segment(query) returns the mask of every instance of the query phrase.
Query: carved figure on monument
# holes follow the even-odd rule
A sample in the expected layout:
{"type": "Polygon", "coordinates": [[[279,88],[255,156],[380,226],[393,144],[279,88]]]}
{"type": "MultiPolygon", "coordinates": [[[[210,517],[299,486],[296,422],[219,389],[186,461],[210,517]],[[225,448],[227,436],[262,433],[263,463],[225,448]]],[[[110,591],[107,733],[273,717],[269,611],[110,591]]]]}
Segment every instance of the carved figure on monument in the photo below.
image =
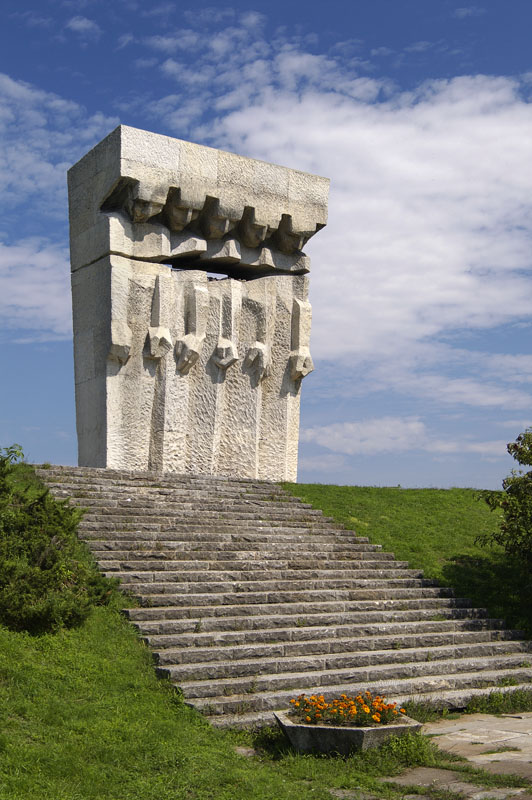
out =
{"type": "Polygon", "coordinates": [[[308,299],[309,260],[300,249],[327,221],[327,179],[121,125],[70,169],[69,188],[77,428],[80,465],[281,480],[296,480],[301,379],[314,369],[310,351],[311,308],[308,299]]]}

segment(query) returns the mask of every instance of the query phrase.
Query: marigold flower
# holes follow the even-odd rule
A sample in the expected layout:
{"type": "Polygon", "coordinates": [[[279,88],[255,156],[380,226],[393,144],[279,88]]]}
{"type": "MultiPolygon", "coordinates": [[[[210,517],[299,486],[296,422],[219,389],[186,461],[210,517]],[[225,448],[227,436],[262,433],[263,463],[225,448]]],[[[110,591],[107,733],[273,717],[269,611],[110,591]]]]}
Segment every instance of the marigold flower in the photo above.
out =
{"type": "Polygon", "coordinates": [[[372,717],[372,719],[376,722],[380,722],[380,716],[377,714],[373,714],[372,717]]]}
{"type": "Polygon", "coordinates": [[[366,713],[370,713],[370,710],[368,706],[366,705],[363,706],[363,711],[366,713]]]}
{"type": "Polygon", "coordinates": [[[311,721],[311,717],[310,716],[306,716],[306,721],[309,722],[311,721]]]}

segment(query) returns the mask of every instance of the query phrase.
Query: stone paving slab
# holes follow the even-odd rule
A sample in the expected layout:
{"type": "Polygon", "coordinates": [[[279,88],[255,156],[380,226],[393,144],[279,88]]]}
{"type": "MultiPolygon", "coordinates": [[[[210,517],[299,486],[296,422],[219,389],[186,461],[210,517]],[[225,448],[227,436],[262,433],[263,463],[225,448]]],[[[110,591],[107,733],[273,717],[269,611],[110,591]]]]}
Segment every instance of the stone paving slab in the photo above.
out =
{"type": "Polygon", "coordinates": [[[505,774],[516,774],[532,780],[532,711],[516,714],[507,714],[499,716],[481,714],[465,715],[455,720],[442,720],[425,724],[422,732],[432,736],[435,744],[442,749],[466,757],[470,762],[491,772],[505,774]],[[515,749],[504,751],[506,747],[515,749]]]}
{"type": "Polygon", "coordinates": [[[443,769],[421,767],[408,770],[400,775],[383,779],[383,782],[406,786],[416,786],[449,791],[460,794],[472,800],[482,800],[482,798],[498,798],[502,800],[516,796],[523,797],[524,789],[520,788],[484,788],[464,780],[464,776],[461,772],[443,769]]]}
{"type": "MultiPolygon", "coordinates": [[[[432,737],[435,744],[443,750],[465,757],[471,764],[496,774],[514,774],[532,780],[532,712],[497,716],[482,714],[465,715],[457,719],[443,719],[423,725],[423,733],[432,737]],[[506,747],[517,748],[505,751],[506,747]]],[[[495,787],[487,788],[465,781],[463,774],[458,771],[420,767],[406,771],[399,776],[384,779],[383,781],[401,786],[413,786],[450,791],[461,794],[469,800],[478,800],[516,798],[520,800],[532,800],[532,789],[526,788],[495,787]]],[[[422,796],[414,795],[419,800],[422,796]]]]}

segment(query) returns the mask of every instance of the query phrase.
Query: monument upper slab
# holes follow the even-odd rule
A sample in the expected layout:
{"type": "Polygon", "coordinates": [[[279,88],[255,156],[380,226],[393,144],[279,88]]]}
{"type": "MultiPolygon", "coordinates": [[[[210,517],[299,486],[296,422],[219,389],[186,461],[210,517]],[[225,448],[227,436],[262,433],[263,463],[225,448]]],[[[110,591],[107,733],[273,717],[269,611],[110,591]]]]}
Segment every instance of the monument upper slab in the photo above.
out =
{"type": "Polygon", "coordinates": [[[304,273],[308,268],[302,249],[307,240],[326,224],[329,179],[185,141],[120,125],[71,168],[68,173],[73,271],[109,253],[149,260],[170,262],[193,258],[202,262],[201,268],[210,269],[215,261],[222,272],[225,265],[240,264],[261,274],[265,272],[304,273]]]}

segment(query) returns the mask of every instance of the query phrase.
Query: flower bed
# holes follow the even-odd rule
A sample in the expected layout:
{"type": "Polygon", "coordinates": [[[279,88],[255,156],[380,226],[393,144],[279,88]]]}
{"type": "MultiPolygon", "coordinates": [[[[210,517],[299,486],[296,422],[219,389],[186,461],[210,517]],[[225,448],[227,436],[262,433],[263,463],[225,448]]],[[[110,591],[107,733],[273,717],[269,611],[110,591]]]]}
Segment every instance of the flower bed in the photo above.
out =
{"type": "Polygon", "coordinates": [[[380,745],[387,739],[393,736],[400,736],[420,730],[422,725],[406,716],[404,709],[398,709],[396,703],[385,703],[385,698],[378,695],[374,697],[367,691],[351,698],[344,694],[327,702],[322,695],[312,695],[308,698],[303,694],[291,701],[291,713],[275,713],[275,719],[294,748],[301,753],[319,752],[346,755],[355,750],[363,750],[380,745]]]}

